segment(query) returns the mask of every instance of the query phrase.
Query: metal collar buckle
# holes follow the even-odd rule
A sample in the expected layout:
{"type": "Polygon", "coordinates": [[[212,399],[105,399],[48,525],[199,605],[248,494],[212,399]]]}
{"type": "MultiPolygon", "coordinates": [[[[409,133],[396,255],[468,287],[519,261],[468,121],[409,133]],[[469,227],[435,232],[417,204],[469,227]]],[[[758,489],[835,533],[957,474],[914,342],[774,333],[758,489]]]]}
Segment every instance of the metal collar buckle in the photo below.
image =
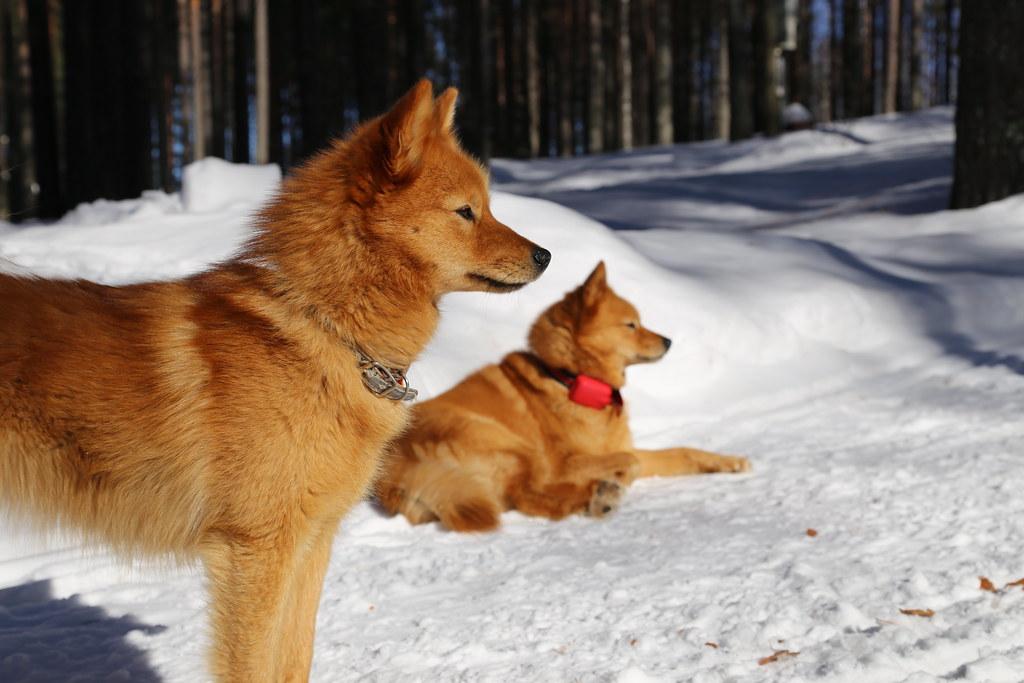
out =
{"type": "Polygon", "coordinates": [[[376,396],[398,401],[413,401],[419,392],[408,385],[404,372],[400,370],[389,368],[378,362],[370,359],[364,355],[361,351],[357,351],[360,361],[359,366],[362,370],[362,377],[364,385],[376,396]]]}

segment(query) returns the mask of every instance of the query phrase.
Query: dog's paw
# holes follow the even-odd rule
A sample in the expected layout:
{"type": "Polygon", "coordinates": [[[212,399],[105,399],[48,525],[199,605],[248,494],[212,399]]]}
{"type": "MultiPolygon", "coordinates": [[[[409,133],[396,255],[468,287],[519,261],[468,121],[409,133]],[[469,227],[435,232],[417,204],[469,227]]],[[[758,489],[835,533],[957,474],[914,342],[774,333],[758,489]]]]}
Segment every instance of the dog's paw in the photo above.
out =
{"type": "Polygon", "coordinates": [[[720,456],[721,458],[717,471],[722,472],[746,472],[752,470],[752,464],[745,458],[737,456],[720,456]]]}
{"type": "Polygon", "coordinates": [[[602,480],[595,483],[591,497],[586,510],[587,515],[598,518],[602,518],[610,514],[616,510],[619,505],[623,490],[619,484],[613,481],[602,480]]]}

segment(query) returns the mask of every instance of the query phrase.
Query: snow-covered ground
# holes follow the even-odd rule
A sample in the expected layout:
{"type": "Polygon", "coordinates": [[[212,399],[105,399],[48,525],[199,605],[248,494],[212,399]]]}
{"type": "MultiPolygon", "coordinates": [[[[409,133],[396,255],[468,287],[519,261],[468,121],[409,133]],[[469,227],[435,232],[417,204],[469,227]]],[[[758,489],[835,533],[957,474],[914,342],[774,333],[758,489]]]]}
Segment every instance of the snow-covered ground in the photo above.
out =
{"type": "MultiPolygon", "coordinates": [[[[1024,681],[1024,588],[1010,585],[1024,577],[1024,195],[969,211],[944,211],[951,173],[952,111],[938,109],[917,114],[875,118],[739,144],[705,143],[577,159],[494,163],[495,213],[555,254],[541,281],[514,295],[450,295],[441,331],[409,376],[425,397],[436,394],[476,367],[521,344],[532,318],[605,259],[613,287],[636,303],[647,325],[675,340],[665,361],[631,369],[625,391],[641,446],[691,445],[750,457],[754,473],[639,481],[612,519],[551,522],[510,513],[493,535],[459,535],[385,516],[369,501],[343,524],[325,584],[312,677],[317,681],[851,681],[1024,681]]],[[[204,597],[200,570],[122,564],[99,551],[9,528],[0,533],[0,681],[203,681],[204,597]]],[[[155,192],[130,202],[100,202],[78,209],[55,226],[15,227],[0,223],[0,255],[32,271],[118,282],[178,276],[228,255],[244,234],[247,213],[276,174],[213,164],[194,173],[184,199],[155,192]]]]}

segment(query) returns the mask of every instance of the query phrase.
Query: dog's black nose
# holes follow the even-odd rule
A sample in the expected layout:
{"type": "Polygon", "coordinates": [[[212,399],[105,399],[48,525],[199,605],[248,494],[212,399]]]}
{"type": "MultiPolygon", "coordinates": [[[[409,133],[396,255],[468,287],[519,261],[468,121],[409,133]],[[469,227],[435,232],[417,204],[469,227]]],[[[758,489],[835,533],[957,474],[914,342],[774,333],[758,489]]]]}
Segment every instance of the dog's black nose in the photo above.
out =
{"type": "Polygon", "coordinates": [[[663,344],[666,351],[670,348],[671,344],[671,339],[670,339],[666,337],[662,337],[663,344]]]}
{"type": "Polygon", "coordinates": [[[549,265],[551,257],[551,253],[547,250],[541,247],[537,247],[531,256],[538,267],[542,272],[549,265]]]}

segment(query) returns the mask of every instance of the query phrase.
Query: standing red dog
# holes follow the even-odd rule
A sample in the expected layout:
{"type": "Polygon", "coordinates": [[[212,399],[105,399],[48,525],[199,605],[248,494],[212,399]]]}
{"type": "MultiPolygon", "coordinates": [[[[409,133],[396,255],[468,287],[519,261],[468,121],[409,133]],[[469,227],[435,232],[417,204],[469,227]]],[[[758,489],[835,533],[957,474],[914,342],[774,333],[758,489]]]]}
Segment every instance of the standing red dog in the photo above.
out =
{"type": "Polygon", "coordinates": [[[305,681],[309,672],[320,591],[338,521],[365,493],[376,472],[382,448],[407,424],[409,391],[403,374],[434,332],[440,296],[459,290],[512,291],[539,277],[551,255],[499,223],[489,212],[486,173],[460,150],[451,130],[456,94],[451,88],[434,101],[429,82],[421,81],[386,114],[372,120],[298,169],[258,218],[255,235],[237,258],[183,280],[121,287],[0,275],[0,490],[4,504],[25,520],[77,529],[124,552],[201,558],[209,580],[214,636],[211,666],[224,681],[305,681]]]}

